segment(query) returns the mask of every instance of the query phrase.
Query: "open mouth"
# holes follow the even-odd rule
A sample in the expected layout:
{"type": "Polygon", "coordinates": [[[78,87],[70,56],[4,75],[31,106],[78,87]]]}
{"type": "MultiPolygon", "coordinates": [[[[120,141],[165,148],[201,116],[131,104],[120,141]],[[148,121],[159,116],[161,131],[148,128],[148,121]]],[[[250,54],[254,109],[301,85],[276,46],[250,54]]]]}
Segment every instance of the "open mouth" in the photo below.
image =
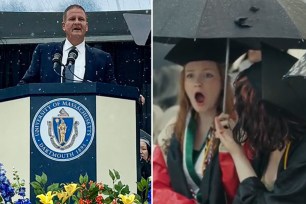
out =
{"type": "Polygon", "coordinates": [[[195,93],[195,99],[197,103],[204,103],[205,99],[205,98],[204,94],[203,94],[199,92],[195,93]]]}
{"type": "Polygon", "coordinates": [[[74,28],[73,31],[81,31],[81,28],[74,28]]]}

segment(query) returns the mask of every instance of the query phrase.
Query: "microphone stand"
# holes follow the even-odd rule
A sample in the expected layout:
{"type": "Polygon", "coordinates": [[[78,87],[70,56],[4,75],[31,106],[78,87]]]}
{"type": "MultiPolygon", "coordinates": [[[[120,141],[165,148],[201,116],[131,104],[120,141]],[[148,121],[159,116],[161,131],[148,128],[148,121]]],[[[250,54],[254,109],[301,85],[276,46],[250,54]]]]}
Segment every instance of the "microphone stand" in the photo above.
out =
{"type": "Polygon", "coordinates": [[[79,82],[88,82],[92,83],[93,81],[88,80],[84,79],[81,78],[76,75],[72,72],[70,67],[72,66],[68,64],[66,67],[64,64],[60,63],[61,67],[63,67],[63,71],[62,74],[58,73],[58,72],[55,68],[53,69],[55,73],[63,79],[64,80],[60,83],[65,83],[66,81],[67,80],[79,82]],[[74,76],[78,79],[80,80],[80,81],[68,79],[66,78],[66,74],[65,72],[67,68],[73,75],[74,76]]]}
{"type": "Polygon", "coordinates": [[[63,81],[62,79],[62,83],[65,83],[66,81],[66,72],[65,74],[66,70],[66,66],[63,64],[62,63],[63,68],[62,77],[63,81]]]}

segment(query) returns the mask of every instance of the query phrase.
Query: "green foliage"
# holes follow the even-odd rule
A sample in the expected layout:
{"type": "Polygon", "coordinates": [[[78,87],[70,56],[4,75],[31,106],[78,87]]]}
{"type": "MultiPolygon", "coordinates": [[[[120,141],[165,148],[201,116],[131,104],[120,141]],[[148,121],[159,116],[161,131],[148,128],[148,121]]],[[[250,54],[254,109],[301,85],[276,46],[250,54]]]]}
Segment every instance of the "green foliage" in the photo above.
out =
{"type": "MultiPolygon", "coordinates": [[[[123,195],[130,194],[129,186],[127,185],[122,184],[122,183],[120,180],[120,176],[119,172],[113,169],[113,171],[109,170],[109,174],[112,180],[112,182],[113,184],[111,188],[110,186],[105,184],[103,189],[102,192],[103,194],[107,196],[107,198],[105,198],[104,203],[109,204],[121,194],[123,195]]],[[[119,201],[118,203],[123,203],[119,201]]]]}
{"type": "Polygon", "coordinates": [[[139,192],[140,196],[140,198],[136,198],[142,203],[148,203],[148,195],[150,188],[150,182],[151,178],[150,177],[146,179],[143,178],[142,177],[140,182],[137,182],[137,188],[139,192]]]}
{"type": "Polygon", "coordinates": [[[34,181],[29,184],[33,187],[35,195],[45,194],[49,191],[55,192],[59,192],[61,189],[59,183],[52,183],[51,185],[47,186],[46,186],[48,179],[47,180],[47,175],[43,172],[41,176],[37,175],[35,175],[35,181],[34,181]]]}
{"type": "MultiPolygon", "coordinates": [[[[65,184],[53,183],[47,186],[48,177],[44,172],[41,176],[37,175],[35,177],[35,181],[31,182],[31,186],[32,186],[36,195],[40,195],[41,194],[46,195],[48,191],[53,193],[57,195],[53,197],[53,203],[64,203],[68,202],[73,203],[96,203],[111,204],[115,200],[119,204],[123,204],[123,202],[119,196],[120,195],[130,195],[130,190],[128,185],[122,183],[121,179],[119,172],[113,169],[114,170],[109,170],[109,175],[112,180],[112,185],[94,182],[89,179],[88,175],[80,175],[79,179],[79,183],[73,185],[77,185],[76,191],[71,195],[69,195],[69,200],[63,202],[63,199],[59,199],[59,194],[65,192],[64,189],[65,184]],[[97,201],[97,199],[101,199],[101,202],[97,201]]],[[[149,186],[149,180],[141,179],[141,181],[137,183],[137,187],[141,195],[135,194],[135,198],[134,203],[140,204],[141,203],[146,203],[149,186]]]]}

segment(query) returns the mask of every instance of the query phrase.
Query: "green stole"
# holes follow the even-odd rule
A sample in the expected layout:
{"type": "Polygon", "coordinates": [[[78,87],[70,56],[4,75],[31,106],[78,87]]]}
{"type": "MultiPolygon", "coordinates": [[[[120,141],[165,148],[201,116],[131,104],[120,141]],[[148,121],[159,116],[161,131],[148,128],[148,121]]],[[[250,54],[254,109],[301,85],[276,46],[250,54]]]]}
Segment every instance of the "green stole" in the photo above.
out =
{"type": "Polygon", "coordinates": [[[208,136],[206,136],[204,144],[203,144],[201,149],[198,154],[195,155],[194,146],[194,140],[196,135],[197,125],[194,115],[195,114],[189,113],[187,116],[186,123],[184,140],[183,153],[183,170],[185,174],[187,182],[190,188],[195,195],[199,192],[200,186],[203,176],[204,153],[205,149],[205,145],[208,136]]]}

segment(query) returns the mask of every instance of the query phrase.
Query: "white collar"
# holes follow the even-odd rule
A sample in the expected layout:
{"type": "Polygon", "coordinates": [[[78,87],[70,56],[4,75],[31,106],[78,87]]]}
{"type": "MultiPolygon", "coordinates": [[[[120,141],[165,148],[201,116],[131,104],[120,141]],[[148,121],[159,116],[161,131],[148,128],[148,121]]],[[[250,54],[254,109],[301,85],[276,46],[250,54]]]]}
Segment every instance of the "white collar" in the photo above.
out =
{"type": "MultiPolygon", "coordinates": [[[[84,42],[82,42],[76,46],[75,46],[78,52],[82,54],[83,53],[85,53],[85,40],[82,41],[84,42]]],[[[63,47],[63,51],[67,51],[73,46],[69,41],[66,37],[66,39],[63,47]]]]}

